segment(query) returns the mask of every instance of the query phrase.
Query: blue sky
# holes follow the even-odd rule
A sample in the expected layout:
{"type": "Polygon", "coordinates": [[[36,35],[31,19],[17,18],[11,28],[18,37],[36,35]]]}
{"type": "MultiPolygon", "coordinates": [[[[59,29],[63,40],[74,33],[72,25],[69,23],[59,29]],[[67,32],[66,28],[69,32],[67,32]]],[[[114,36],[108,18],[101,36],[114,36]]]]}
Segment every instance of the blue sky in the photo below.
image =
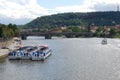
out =
{"type": "Polygon", "coordinates": [[[0,0],[0,23],[7,24],[11,23],[21,25],[21,24],[25,24],[29,22],[38,17],[39,17],[47,15],[55,14],[59,13],[74,12],[85,12],[106,11],[115,11],[117,10],[117,6],[120,6],[120,0],[0,0]]]}

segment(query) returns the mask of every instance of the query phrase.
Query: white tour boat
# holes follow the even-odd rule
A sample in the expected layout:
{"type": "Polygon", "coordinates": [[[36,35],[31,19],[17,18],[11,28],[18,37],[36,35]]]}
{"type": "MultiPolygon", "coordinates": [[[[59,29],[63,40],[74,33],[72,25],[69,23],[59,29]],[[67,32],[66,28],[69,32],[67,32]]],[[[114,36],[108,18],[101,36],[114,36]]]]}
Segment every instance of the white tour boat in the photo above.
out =
{"type": "Polygon", "coordinates": [[[32,54],[32,58],[30,59],[35,60],[44,60],[49,56],[52,54],[52,49],[47,46],[49,45],[41,45],[39,48],[39,50],[33,52],[32,54]]]}
{"type": "Polygon", "coordinates": [[[9,52],[8,57],[8,58],[13,60],[16,59],[31,59],[31,55],[33,51],[37,50],[39,48],[32,46],[24,46],[26,47],[22,47],[18,49],[16,49],[14,50],[9,52]]]}

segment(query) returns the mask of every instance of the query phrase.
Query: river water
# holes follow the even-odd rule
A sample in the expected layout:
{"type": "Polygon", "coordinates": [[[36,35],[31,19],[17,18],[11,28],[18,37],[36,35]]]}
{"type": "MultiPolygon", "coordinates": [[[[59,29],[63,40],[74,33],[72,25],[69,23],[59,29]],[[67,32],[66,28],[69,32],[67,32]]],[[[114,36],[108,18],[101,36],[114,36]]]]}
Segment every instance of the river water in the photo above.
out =
{"type": "Polygon", "coordinates": [[[7,57],[6,59],[0,61],[0,80],[120,80],[120,40],[118,39],[106,39],[108,40],[108,44],[106,45],[102,45],[101,42],[102,38],[54,38],[46,40],[44,38],[38,37],[28,37],[27,41],[26,39],[21,42],[25,45],[35,45],[46,44],[50,46],[53,50],[53,54],[44,61],[40,61],[20,60],[15,60],[9,61],[7,57]]]}

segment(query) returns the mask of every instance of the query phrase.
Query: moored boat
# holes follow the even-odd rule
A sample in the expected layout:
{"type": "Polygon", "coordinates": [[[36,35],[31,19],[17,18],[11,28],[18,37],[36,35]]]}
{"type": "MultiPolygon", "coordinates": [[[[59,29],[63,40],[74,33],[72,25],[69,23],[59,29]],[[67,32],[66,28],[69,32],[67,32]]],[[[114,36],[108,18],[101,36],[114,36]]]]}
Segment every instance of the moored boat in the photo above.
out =
{"type": "Polygon", "coordinates": [[[34,50],[35,51],[39,49],[35,46],[33,47],[34,46],[30,46],[26,48],[22,56],[21,55],[21,59],[31,59],[31,56],[34,50]]]}
{"type": "Polygon", "coordinates": [[[8,57],[10,60],[21,59],[22,54],[23,56],[23,51],[18,50],[14,50],[14,51],[9,52],[8,57]]]}
{"type": "Polygon", "coordinates": [[[22,47],[20,48],[9,52],[8,57],[8,58],[13,60],[18,59],[31,59],[31,55],[34,50],[37,50],[37,47],[31,46],[24,46],[26,47],[22,47]]]}
{"type": "Polygon", "coordinates": [[[35,60],[37,61],[38,60],[44,60],[49,56],[52,54],[52,49],[50,48],[46,45],[41,45],[39,48],[39,50],[33,52],[32,54],[32,58],[30,59],[35,60]]]}

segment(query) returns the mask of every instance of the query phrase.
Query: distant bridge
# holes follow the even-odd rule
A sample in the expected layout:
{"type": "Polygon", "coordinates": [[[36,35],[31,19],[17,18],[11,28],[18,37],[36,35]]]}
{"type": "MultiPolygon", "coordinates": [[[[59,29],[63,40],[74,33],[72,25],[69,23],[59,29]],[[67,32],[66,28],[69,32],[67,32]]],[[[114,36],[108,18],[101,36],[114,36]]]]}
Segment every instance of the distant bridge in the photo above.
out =
{"type": "Polygon", "coordinates": [[[59,36],[63,35],[68,38],[82,37],[93,37],[94,35],[94,33],[88,32],[61,32],[63,33],[59,32],[60,33],[56,32],[43,32],[45,33],[39,32],[21,32],[20,35],[22,39],[27,39],[28,36],[45,36],[45,39],[51,39],[53,35],[54,36],[59,36]]]}

